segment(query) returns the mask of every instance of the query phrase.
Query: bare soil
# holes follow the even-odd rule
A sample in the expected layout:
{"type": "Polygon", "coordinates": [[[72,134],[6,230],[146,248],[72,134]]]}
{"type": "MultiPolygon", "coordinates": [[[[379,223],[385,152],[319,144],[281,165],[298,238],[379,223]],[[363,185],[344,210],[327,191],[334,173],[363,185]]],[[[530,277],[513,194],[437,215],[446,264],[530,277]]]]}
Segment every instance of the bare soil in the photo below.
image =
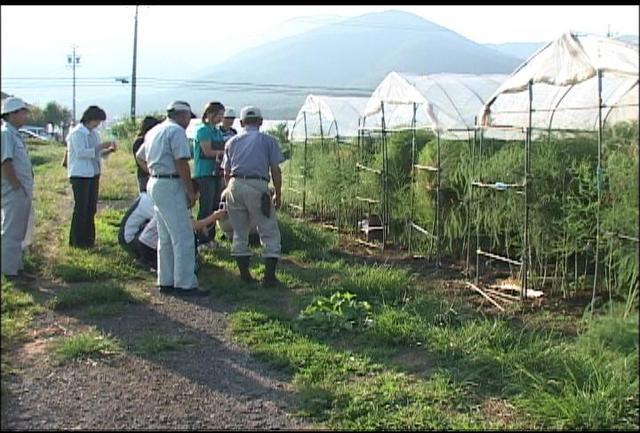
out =
{"type": "MultiPolygon", "coordinates": [[[[101,318],[90,317],[81,309],[60,312],[48,311],[34,319],[29,328],[27,341],[8,354],[13,372],[9,374],[3,372],[2,429],[187,429],[191,430],[214,429],[308,429],[314,427],[291,413],[295,398],[289,376],[251,357],[246,350],[234,344],[229,337],[227,315],[234,309],[212,296],[193,299],[184,299],[150,290],[150,303],[128,305],[125,314],[101,318]],[[140,336],[146,332],[176,337],[187,343],[177,349],[153,354],[128,349],[120,353],[62,363],[56,360],[50,349],[53,338],[76,334],[90,326],[114,337],[130,348],[139,348],[140,336]]],[[[52,291],[51,283],[36,281],[27,291],[52,291]]]]}

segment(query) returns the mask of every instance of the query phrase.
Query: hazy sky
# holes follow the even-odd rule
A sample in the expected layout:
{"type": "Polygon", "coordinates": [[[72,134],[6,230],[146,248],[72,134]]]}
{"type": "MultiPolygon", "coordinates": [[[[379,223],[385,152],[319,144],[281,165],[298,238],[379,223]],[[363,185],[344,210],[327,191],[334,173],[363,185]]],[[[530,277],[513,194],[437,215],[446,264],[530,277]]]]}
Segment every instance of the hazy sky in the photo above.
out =
{"type": "MultiPolygon", "coordinates": [[[[137,76],[184,78],[184,73],[196,79],[198,71],[219,63],[243,49],[343,18],[392,9],[407,11],[448,28],[478,43],[531,42],[548,42],[568,30],[605,35],[609,29],[613,34],[639,34],[639,7],[635,6],[333,6],[140,6],[139,12],[137,76]]],[[[69,97],[63,103],[70,107],[71,97],[68,83],[42,80],[15,80],[15,78],[70,78],[73,71],[65,64],[72,45],[76,43],[81,65],[77,70],[77,77],[129,77],[132,69],[134,6],[1,6],[1,59],[2,91],[20,96],[36,104],[43,104],[64,90],[69,97]]],[[[109,93],[127,95],[131,90],[125,84],[117,86],[114,80],[105,88],[109,93]]],[[[86,89],[77,95],[77,103],[82,105],[96,94],[86,89]]]]}

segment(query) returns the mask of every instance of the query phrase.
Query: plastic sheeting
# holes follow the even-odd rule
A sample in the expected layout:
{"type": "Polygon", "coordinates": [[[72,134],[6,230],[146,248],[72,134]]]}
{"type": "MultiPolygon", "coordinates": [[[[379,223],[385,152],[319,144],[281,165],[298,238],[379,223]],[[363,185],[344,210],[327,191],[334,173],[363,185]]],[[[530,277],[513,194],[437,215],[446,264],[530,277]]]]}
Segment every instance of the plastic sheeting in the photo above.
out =
{"type": "Polygon", "coordinates": [[[603,126],[619,121],[638,118],[638,103],[639,55],[638,46],[607,38],[591,35],[578,36],[567,33],[543,47],[526,60],[493,94],[478,114],[482,126],[511,126],[525,128],[529,126],[529,101],[528,82],[533,81],[531,127],[558,130],[583,130],[590,131],[598,129],[598,70],[602,73],[602,108],[603,126]]]}
{"type": "Polygon", "coordinates": [[[477,112],[508,76],[504,74],[487,74],[481,75],[448,73],[420,75],[390,72],[377,87],[368,101],[364,111],[365,121],[365,128],[380,128],[382,119],[382,105],[384,105],[385,128],[390,130],[411,127],[413,115],[413,104],[416,103],[416,127],[438,130],[444,134],[462,138],[468,135],[463,131],[475,128],[477,112]]]}
{"type": "Polygon", "coordinates": [[[321,136],[333,138],[338,137],[357,137],[360,119],[368,98],[364,97],[337,97],[318,95],[308,95],[304,103],[298,112],[294,125],[290,130],[290,139],[294,141],[300,141],[305,139],[305,114],[306,116],[306,137],[317,137],[321,136]]]}
{"type": "MultiPolygon", "coordinates": [[[[277,120],[263,119],[263,122],[260,128],[260,131],[265,133],[270,130],[276,129],[280,124],[284,123],[289,131],[293,124],[293,121],[289,120],[277,120]]],[[[186,134],[189,139],[193,140],[195,137],[195,132],[202,123],[202,120],[198,118],[193,118],[186,129],[186,134]]],[[[236,118],[232,126],[236,131],[240,132],[244,129],[241,126],[239,118],[236,118]]]]}

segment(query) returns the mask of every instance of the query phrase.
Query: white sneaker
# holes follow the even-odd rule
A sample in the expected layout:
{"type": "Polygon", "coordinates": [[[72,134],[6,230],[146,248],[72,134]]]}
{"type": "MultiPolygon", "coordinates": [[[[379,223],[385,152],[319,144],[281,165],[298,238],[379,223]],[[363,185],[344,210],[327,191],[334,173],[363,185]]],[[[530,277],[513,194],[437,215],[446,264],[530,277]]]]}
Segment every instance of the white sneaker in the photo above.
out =
{"type": "Polygon", "coordinates": [[[211,250],[218,249],[219,247],[218,243],[214,241],[209,241],[208,243],[202,244],[198,246],[198,251],[200,252],[204,250],[211,250]]]}

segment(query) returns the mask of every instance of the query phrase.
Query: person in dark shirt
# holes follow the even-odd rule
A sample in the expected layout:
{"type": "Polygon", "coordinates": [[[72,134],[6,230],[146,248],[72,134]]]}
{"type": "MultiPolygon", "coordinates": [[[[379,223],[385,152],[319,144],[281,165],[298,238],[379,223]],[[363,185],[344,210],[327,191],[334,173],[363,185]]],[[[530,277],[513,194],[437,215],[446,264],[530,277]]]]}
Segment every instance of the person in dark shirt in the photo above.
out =
{"type": "Polygon", "coordinates": [[[144,141],[144,137],[147,132],[156,125],[160,123],[160,120],[152,116],[146,116],[143,120],[141,125],[140,130],[134,142],[133,141],[132,149],[137,168],[137,177],[139,189],[139,193],[146,192],[146,186],[149,178],[149,174],[142,168],[135,157],[136,153],[144,141]]]}

